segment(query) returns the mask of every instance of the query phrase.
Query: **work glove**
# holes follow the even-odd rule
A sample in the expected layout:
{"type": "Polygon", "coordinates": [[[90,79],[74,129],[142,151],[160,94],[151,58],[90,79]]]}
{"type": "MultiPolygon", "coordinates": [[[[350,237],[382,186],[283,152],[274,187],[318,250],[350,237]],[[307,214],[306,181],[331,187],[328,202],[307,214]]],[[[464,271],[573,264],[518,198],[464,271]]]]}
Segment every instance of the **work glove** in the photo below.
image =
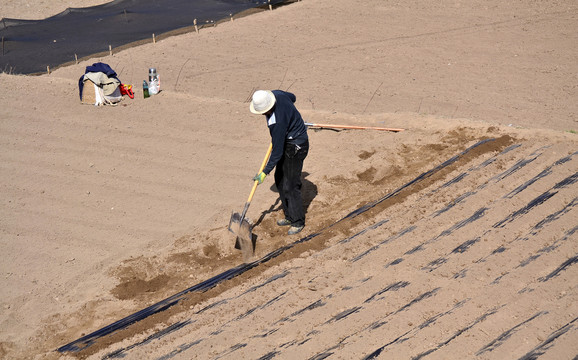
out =
{"type": "Polygon", "coordinates": [[[267,175],[263,172],[261,172],[254,176],[253,179],[254,181],[258,181],[258,184],[261,184],[263,182],[267,175]]]}

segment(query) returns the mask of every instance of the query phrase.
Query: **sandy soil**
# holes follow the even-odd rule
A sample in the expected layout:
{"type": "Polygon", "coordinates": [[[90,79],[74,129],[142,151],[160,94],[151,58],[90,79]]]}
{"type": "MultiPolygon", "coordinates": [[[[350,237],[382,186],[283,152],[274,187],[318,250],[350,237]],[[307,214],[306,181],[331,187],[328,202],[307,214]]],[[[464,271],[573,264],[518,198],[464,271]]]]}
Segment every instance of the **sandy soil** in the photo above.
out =
{"type": "MultiPolygon", "coordinates": [[[[33,77],[0,74],[1,167],[0,357],[9,359],[36,358],[264,358],[520,358],[573,359],[578,353],[578,299],[577,186],[578,4],[572,1],[477,1],[461,2],[306,0],[192,33],[171,37],[33,77]],[[298,107],[308,122],[404,128],[404,132],[310,130],[311,149],[303,170],[308,223],[302,235],[288,236],[274,224],[281,212],[270,177],[258,189],[249,211],[257,237],[255,260],[307,236],[277,257],[203,293],[188,294],[178,305],[100,340],[80,352],[60,354],[55,349],[243,263],[227,227],[231,213],[241,211],[270,139],[264,121],[248,112],[248,98],[256,88],[288,90],[296,94],[298,107]],[[136,99],[125,98],[119,106],[97,107],[79,104],[77,82],[85,67],[99,60],[112,66],[124,83],[135,85],[136,99]],[[144,100],[139,87],[151,66],[160,73],[162,93],[144,100]],[[368,203],[369,210],[343,218],[368,203]]],[[[18,18],[48,17],[70,6],[83,7],[103,2],[57,0],[39,3],[8,1],[0,16],[18,18]]]]}

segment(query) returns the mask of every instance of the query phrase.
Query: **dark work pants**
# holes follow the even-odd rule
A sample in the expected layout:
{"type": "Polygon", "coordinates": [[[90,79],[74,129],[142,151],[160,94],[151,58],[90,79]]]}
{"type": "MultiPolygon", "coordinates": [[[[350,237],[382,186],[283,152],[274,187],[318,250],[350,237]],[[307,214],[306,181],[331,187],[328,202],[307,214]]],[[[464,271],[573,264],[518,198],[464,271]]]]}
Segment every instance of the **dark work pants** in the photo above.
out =
{"type": "Polygon", "coordinates": [[[285,218],[292,222],[292,226],[305,226],[305,210],[303,204],[301,189],[302,187],[301,176],[304,160],[308,154],[309,146],[308,142],[298,146],[292,143],[285,143],[284,156],[277,164],[274,176],[276,186],[278,190],[282,204],[285,218]]]}

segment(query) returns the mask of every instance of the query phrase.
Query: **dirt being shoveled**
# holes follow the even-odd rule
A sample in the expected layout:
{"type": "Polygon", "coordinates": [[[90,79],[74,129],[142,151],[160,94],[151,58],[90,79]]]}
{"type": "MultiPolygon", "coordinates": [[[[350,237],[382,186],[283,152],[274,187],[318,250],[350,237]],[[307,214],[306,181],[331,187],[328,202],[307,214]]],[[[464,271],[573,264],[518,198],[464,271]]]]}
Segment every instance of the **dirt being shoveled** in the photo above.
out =
{"type": "MultiPolygon", "coordinates": [[[[35,358],[314,358],[537,358],[573,359],[576,355],[577,277],[576,190],[578,35],[578,5],[569,2],[489,1],[427,3],[383,1],[306,0],[206,28],[61,68],[48,75],[29,77],[0,74],[0,123],[1,163],[0,357],[10,359],[35,358]],[[360,130],[309,130],[311,149],[304,165],[303,191],[308,223],[301,234],[292,237],[274,223],[282,216],[272,177],[258,187],[247,215],[257,236],[255,259],[285,248],[266,262],[205,291],[184,294],[175,305],[102,338],[79,353],[57,353],[57,349],[242,264],[242,258],[227,227],[232,212],[241,212],[270,138],[263,118],[250,114],[248,100],[255,89],[278,89],[295,93],[299,110],[308,123],[403,128],[402,133],[360,130]],[[86,67],[99,60],[112,66],[123,83],[133,85],[136,96],[113,107],[80,105],[77,84],[86,67]],[[161,93],[144,100],[140,87],[151,66],[161,75],[161,93]]],[[[1,10],[15,18],[28,16],[27,2],[7,2],[1,10]]],[[[94,4],[51,1],[45,14],[94,4]]]]}

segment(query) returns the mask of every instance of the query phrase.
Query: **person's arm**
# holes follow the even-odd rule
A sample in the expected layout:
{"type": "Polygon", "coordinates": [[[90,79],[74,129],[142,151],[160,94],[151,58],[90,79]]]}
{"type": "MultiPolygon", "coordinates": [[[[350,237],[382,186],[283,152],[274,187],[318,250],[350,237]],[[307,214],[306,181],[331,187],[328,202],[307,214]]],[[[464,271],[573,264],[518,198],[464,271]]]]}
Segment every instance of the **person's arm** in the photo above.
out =
{"type": "Polygon", "coordinates": [[[288,122],[283,119],[275,113],[276,117],[276,123],[269,126],[273,146],[271,155],[268,162],[263,171],[264,173],[268,175],[282,158],[284,149],[285,138],[287,130],[288,122]]]}

